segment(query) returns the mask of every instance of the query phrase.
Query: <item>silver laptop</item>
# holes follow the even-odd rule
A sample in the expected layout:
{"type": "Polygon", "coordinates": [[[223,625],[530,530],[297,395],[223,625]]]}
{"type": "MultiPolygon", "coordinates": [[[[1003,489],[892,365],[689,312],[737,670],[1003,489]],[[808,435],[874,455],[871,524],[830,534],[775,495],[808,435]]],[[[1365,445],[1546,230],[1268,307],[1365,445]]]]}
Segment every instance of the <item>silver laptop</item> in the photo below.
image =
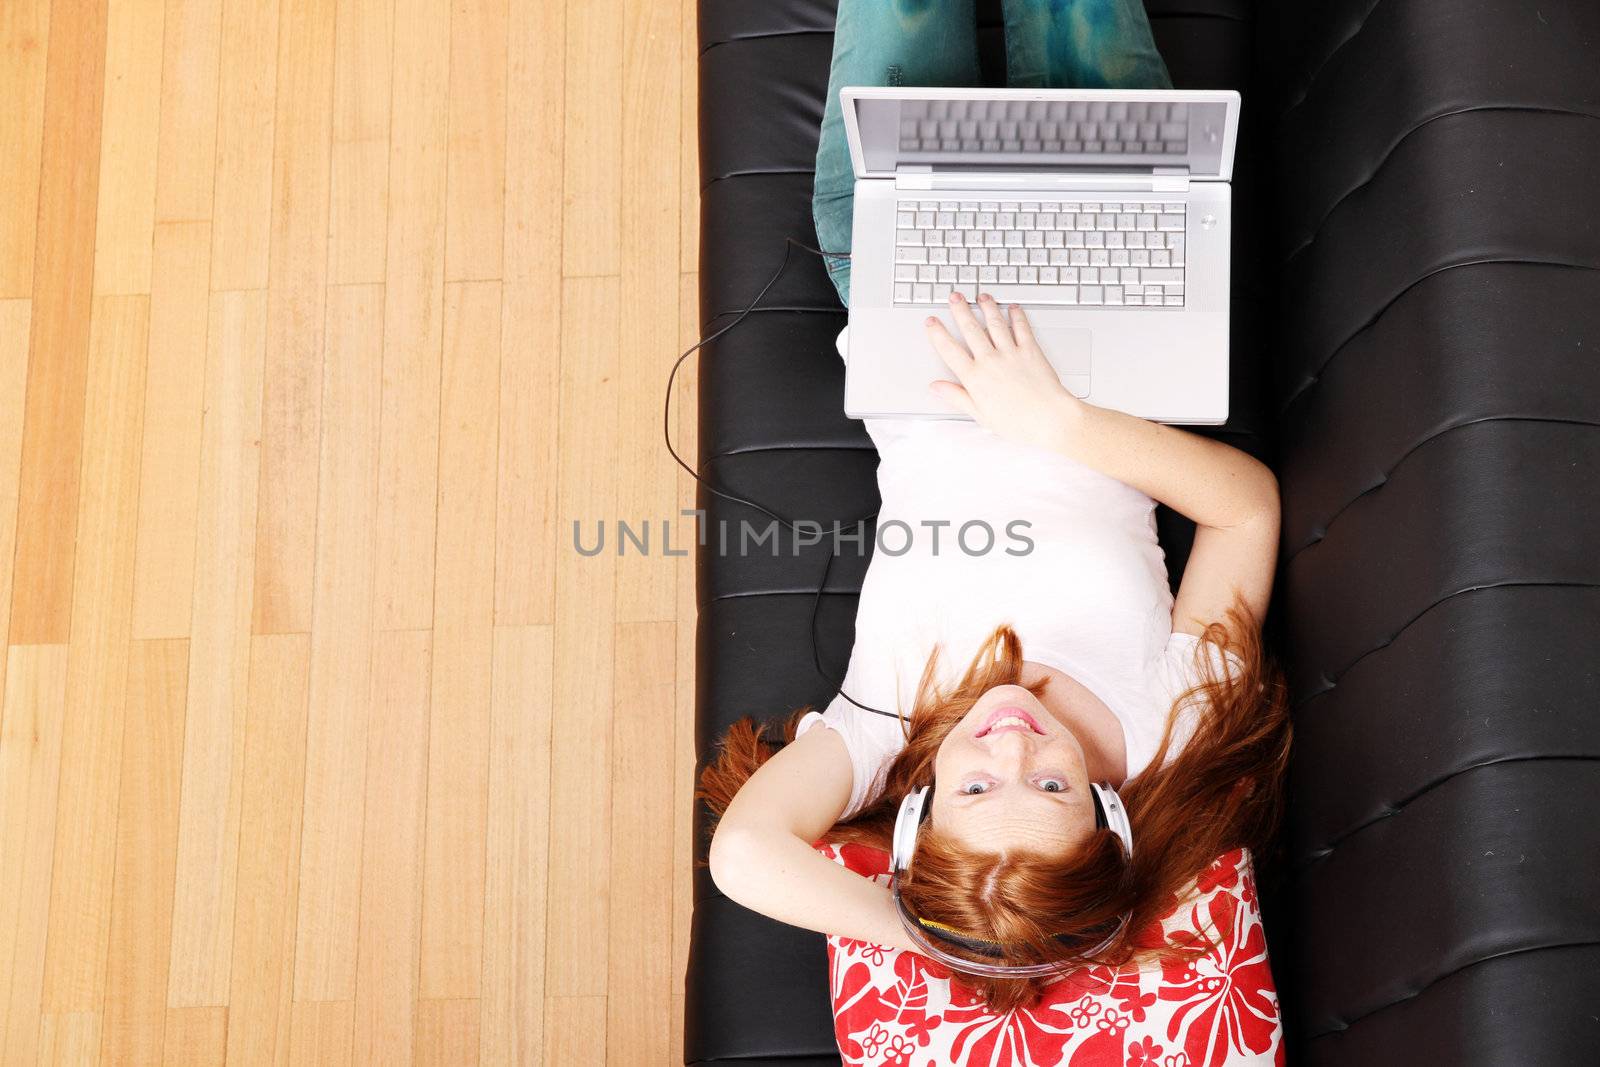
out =
{"type": "Polygon", "coordinates": [[[1240,103],[1235,91],[845,87],[841,93],[855,180],[845,410],[852,417],[955,417],[926,386],[931,379],[951,377],[926,340],[923,321],[931,313],[947,316],[950,290],[1024,305],[1045,353],[1070,391],[1092,403],[1167,423],[1219,424],[1227,420],[1231,177],[1240,103]]]}

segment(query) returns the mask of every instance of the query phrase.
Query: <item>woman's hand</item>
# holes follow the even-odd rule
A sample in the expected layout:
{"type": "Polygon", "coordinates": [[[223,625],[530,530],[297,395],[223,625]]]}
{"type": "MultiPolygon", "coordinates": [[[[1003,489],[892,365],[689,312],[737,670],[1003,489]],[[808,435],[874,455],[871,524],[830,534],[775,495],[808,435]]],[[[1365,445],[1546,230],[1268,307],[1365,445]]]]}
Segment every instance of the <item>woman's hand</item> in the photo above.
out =
{"type": "Polygon", "coordinates": [[[1010,319],[990,295],[980,295],[977,314],[962,295],[954,292],[949,303],[961,338],[954,337],[939,318],[930,316],[925,325],[932,345],[958,380],[930,382],[930,388],[953,409],[969,415],[982,427],[1002,437],[1043,448],[1060,449],[1064,435],[1085,406],[1065,388],[1039,346],[1020,306],[1011,305],[1010,319]]]}

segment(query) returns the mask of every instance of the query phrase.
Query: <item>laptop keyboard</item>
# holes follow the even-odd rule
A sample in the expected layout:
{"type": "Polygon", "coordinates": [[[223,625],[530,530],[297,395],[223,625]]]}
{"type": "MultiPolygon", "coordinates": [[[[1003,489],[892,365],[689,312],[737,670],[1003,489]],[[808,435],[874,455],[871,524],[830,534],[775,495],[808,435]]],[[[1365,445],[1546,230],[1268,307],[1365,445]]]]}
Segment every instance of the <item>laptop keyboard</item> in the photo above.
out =
{"type": "Polygon", "coordinates": [[[1002,303],[1104,307],[1182,307],[1184,302],[1186,210],[1184,202],[1162,201],[1113,202],[942,200],[903,199],[897,203],[893,301],[909,305],[944,304],[955,289],[971,300],[983,291],[1002,303]]]}

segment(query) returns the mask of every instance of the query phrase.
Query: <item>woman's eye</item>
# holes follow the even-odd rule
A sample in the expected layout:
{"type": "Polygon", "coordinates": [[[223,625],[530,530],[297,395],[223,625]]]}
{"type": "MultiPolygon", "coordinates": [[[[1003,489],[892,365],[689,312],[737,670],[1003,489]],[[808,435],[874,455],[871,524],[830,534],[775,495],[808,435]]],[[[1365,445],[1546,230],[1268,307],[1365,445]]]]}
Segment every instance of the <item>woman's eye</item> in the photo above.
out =
{"type": "Polygon", "coordinates": [[[983,783],[979,782],[971,782],[961,787],[961,792],[965,795],[970,795],[979,794],[985,792],[985,787],[983,783]]]}
{"type": "Polygon", "coordinates": [[[1048,792],[1059,792],[1064,791],[1067,787],[1065,782],[1059,779],[1045,779],[1040,782],[1041,788],[1048,792]]]}

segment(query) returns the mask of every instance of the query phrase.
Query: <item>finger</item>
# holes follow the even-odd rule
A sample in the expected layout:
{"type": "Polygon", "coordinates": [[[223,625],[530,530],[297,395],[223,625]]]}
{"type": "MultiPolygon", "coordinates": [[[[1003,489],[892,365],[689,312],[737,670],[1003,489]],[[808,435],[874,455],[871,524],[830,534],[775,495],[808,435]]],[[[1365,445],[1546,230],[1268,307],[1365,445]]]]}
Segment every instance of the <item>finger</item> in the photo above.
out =
{"type": "Polygon", "coordinates": [[[972,364],[972,357],[969,351],[950,333],[941,320],[935,317],[929,317],[925,322],[925,330],[936,352],[955,375],[962,380],[972,364]]]}
{"type": "Polygon", "coordinates": [[[998,303],[988,294],[980,294],[979,303],[986,325],[991,345],[997,349],[1007,349],[1014,346],[1014,338],[1010,327],[998,303]]]}
{"type": "Polygon", "coordinates": [[[960,293],[952,293],[952,314],[958,328],[968,347],[975,353],[985,346],[992,347],[985,324],[974,313],[972,305],[960,293]]]}
{"type": "Polygon", "coordinates": [[[970,417],[976,418],[975,407],[966,389],[957,383],[944,380],[930,381],[930,389],[949,407],[970,417]]]}
{"type": "Polygon", "coordinates": [[[1010,319],[1017,343],[1020,347],[1038,346],[1029,321],[1021,305],[1013,304],[1010,308],[1010,319]]]}

